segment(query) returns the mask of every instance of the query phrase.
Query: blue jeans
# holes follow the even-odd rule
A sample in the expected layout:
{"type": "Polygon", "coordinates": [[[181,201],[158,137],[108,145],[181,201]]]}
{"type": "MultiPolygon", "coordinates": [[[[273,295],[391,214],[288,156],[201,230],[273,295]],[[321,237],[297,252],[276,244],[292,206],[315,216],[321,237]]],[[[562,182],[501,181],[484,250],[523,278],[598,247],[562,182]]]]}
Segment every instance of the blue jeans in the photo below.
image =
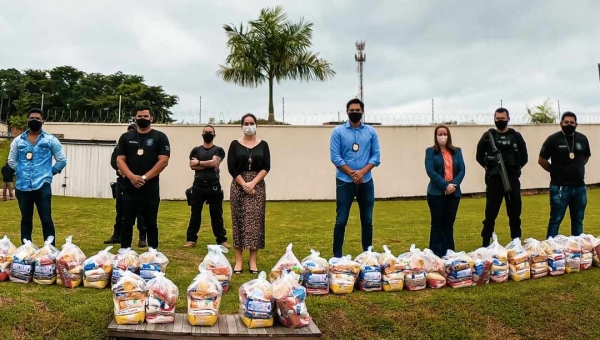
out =
{"type": "Polygon", "coordinates": [[[550,192],[550,219],[548,224],[547,237],[558,235],[560,225],[565,215],[567,207],[569,207],[571,222],[571,234],[578,237],[583,231],[583,222],[587,200],[587,190],[585,186],[561,186],[551,185],[549,190],[550,192]]]}
{"type": "MultiPolygon", "coordinates": [[[[31,191],[26,191],[16,190],[16,195],[21,213],[21,243],[23,239],[32,240],[33,221],[34,203],[37,208],[38,214],[41,221],[44,241],[50,236],[55,236],[55,229],[51,214],[51,201],[52,195],[50,183],[44,183],[40,189],[31,191]]],[[[54,245],[56,240],[51,243],[54,245]]]]}
{"type": "Polygon", "coordinates": [[[373,231],[373,227],[372,223],[374,203],[375,199],[374,194],[374,185],[372,180],[362,184],[357,184],[336,179],[336,219],[333,237],[333,247],[334,257],[339,257],[343,256],[343,247],[345,232],[350,210],[355,197],[357,201],[359,208],[361,224],[362,246],[364,252],[372,245],[373,231]]]}

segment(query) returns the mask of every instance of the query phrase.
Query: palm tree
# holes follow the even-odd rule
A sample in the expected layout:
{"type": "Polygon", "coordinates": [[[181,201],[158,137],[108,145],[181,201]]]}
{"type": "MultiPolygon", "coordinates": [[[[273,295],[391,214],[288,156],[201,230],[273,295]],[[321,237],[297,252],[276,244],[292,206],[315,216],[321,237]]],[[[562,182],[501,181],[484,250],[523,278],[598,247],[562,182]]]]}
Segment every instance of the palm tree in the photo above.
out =
{"type": "Polygon", "coordinates": [[[246,87],[257,87],[265,82],[269,84],[269,122],[274,122],[273,87],[274,79],[278,83],[286,79],[291,79],[305,81],[326,81],[335,75],[330,63],[323,59],[318,58],[318,54],[310,51],[313,28],[313,24],[302,19],[295,23],[289,21],[281,6],[273,8],[262,9],[258,19],[250,22],[245,27],[241,23],[239,29],[232,25],[223,25],[228,40],[227,45],[230,49],[230,53],[225,61],[225,65],[221,65],[216,74],[225,81],[246,87]]]}
{"type": "Polygon", "coordinates": [[[555,123],[556,121],[556,115],[551,105],[549,98],[544,101],[543,104],[535,106],[535,110],[534,112],[527,104],[526,108],[527,112],[530,118],[530,123],[534,124],[555,123]]]}

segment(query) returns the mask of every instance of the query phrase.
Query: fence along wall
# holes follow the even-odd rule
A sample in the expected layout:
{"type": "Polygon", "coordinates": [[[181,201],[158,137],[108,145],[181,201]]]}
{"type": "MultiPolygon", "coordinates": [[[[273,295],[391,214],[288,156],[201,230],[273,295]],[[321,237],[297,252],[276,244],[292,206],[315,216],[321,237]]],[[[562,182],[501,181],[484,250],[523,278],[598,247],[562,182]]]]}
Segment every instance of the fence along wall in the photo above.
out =
{"type": "MultiPolygon", "coordinates": [[[[272,163],[271,171],[266,178],[268,200],[335,200],[335,168],[329,159],[329,139],[333,126],[258,126],[257,135],[269,143],[272,163]]],[[[433,126],[376,126],[381,146],[381,165],[373,171],[376,198],[424,196],[429,180],[424,169],[425,149],[433,143],[433,126]]],[[[169,165],[161,175],[161,199],[185,199],[184,191],[193,183],[193,173],[188,166],[188,157],[191,149],[201,143],[202,125],[154,125],[156,129],[165,132],[171,141],[171,157],[169,165]]],[[[477,142],[489,126],[451,126],[453,144],[462,148],[466,166],[466,176],[462,186],[463,193],[485,192],[484,171],[475,160],[477,142]]],[[[523,189],[548,188],[550,176],[537,163],[540,148],[547,136],[559,130],[558,124],[546,125],[526,125],[513,127],[523,134],[529,154],[529,163],[525,166],[521,179],[523,189]]],[[[47,123],[43,128],[52,133],[63,134],[66,139],[102,140],[117,140],[126,129],[126,124],[47,123]]],[[[587,166],[586,183],[600,183],[600,172],[593,170],[600,168],[600,157],[595,152],[600,149],[600,125],[580,125],[577,130],[587,135],[590,142],[592,156],[587,166]]],[[[227,150],[231,141],[240,138],[243,134],[240,126],[216,126],[215,143],[227,150]]],[[[69,176],[78,176],[77,171],[92,171],[84,175],[91,179],[99,171],[110,172],[110,154],[106,153],[89,168],[79,166],[72,169],[69,176]]],[[[229,198],[231,179],[225,163],[221,165],[221,181],[226,199],[229,198]]],[[[78,160],[74,153],[67,162],[88,162],[87,158],[78,160]]]]}

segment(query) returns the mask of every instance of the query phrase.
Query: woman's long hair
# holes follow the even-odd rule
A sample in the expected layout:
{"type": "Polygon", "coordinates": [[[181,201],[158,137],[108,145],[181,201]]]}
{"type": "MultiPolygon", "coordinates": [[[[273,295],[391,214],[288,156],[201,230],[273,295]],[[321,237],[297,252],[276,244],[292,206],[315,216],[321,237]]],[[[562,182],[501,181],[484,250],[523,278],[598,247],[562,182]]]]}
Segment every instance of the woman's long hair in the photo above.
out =
{"type": "Polygon", "coordinates": [[[454,147],[452,143],[452,139],[450,130],[447,126],[443,125],[440,125],[435,128],[434,133],[434,144],[433,148],[436,153],[440,153],[441,152],[441,148],[437,140],[437,134],[438,130],[443,128],[446,130],[448,138],[447,137],[446,148],[453,156],[455,153],[456,148],[454,147]]]}

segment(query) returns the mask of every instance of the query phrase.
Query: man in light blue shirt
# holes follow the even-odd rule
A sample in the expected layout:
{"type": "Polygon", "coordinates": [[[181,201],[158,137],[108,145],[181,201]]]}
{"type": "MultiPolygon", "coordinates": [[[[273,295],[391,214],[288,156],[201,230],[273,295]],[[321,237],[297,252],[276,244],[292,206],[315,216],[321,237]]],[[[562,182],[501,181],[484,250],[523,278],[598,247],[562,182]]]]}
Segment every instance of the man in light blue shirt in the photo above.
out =
{"type": "Polygon", "coordinates": [[[34,203],[37,208],[42,225],[43,237],[45,241],[50,235],[55,238],[55,229],[51,214],[51,187],[52,177],[62,171],[66,165],[66,156],[58,139],[51,134],[42,130],[43,120],[43,111],[39,109],[31,109],[28,114],[28,125],[29,129],[14,139],[11,144],[8,162],[10,167],[16,170],[16,195],[21,213],[21,241],[25,239],[32,240],[34,203]],[[52,157],[56,162],[52,166],[52,157]]]}
{"type": "Polygon", "coordinates": [[[330,157],[332,162],[336,167],[336,219],[333,238],[333,255],[340,258],[343,254],[343,246],[346,226],[350,210],[355,197],[359,206],[361,224],[362,246],[364,252],[372,245],[373,231],[372,221],[374,202],[374,187],[371,170],[380,164],[380,148],[376,130],[371,126],[361,123],[364,107],[364,103],[355,97],[347,103],[348,122],[335,128],[332,133],[330,143],[330,157]]]}

